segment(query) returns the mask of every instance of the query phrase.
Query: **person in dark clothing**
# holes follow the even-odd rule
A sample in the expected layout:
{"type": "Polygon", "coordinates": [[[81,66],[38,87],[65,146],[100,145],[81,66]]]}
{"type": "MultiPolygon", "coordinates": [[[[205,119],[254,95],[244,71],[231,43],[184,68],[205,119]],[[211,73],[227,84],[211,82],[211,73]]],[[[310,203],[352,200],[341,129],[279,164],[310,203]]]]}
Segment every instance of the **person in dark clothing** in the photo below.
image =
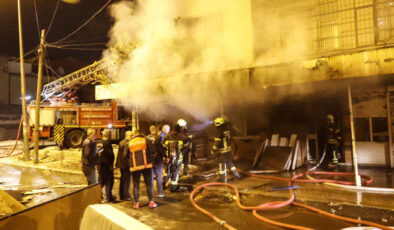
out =
{"type": "Polygon", "coordinates": [[[153,200],[153,192],[152,169],[152,154],[157,152],[153,143],[148,139],[141,135],[140,130],[134,130],[134,137],[130,140],[128,145],[130,154],[130,171],[132,172],[133,184],[134,208],[139,208],[139,201],[140,179],[142,173],[146,187],[149,200],[149,208],[154,208],[158,206],[153,200]]]}
{"type": "Polygon", "coordinates": [[[114,154],[112,146],[110,139],[111,139],[111,131],[107,129],[106,128],[103,132],[103,138],[102,149],[98,150],[100,162],[99,167],[99,178],[101,186],[105,188],[106,197],[106,201],[108,202],[112,202],[116,200],[116,199],[112,194],[112,190],[114,183],[114,174],[113,170],[114,170],[113,166],[114,160],[114,154]]]}
{"type": "Polygon", "coordinates": [[[166,155],[167,155],[169,159],[169,163],[167,167],[167,175],[164,177],[163,182],[165,184],[167,183],[169,179],[171,179],[170,188],[171,192],[176,192],[180,190],[180,188],[178,184],[179,176],[183,159],[182,149],[183,147],[183,143],[181,135],[175,131],[174,131],[164,137],[164,145],[166,149],[166,155]]]}
{"type": "MultiPolygon", "coordinates": [[[[157,186],[158,197],[164,197],[163,188],[163,158],[166,158],[165,151],[165,150],[161,142],[160,136],[157,134],[158,130],[157,130],[156,126],[152,125],[150,127],[150,133],[152,133],[145,138],[149,139],[153,143],[156,148],[156,152],[154,153],[152,157],[153,167],[153,174],[156,178],[156,188],[157,186]]],[[[153,176],[152,178],[152,182],[154,180],[153,176]]]]}
{"type": "Polygon", "coordinates": [[[334,121],[334,117],[331,113],[326,116],[327,122],[326,131],[325,135],[326,149],[326,153],[325,158],[323,161],[323,167],[326,166],[332,168],[337,166],[338,162],[342,158],[341,154],[339,150],[340,141],[341,141],[340,129],[335,125],[334,121]]]}
{"type": "Polygon", "coordinates": [[[227,167],[230,169],[235,178],[240,179],[240,175],[237,171],[233,161],[231,142],[231,132],[229,127],[229,123],[224,120],[224,118],[219,117],[214,120],[214,124],[217,128],[218,132],[214,139],[214,143],[212,152],[213,154],[218,153],[219,155],[218,159],[219,163],[219,168],[218,172],[220,176],[219,181],[227,183],[227,167]]]}
{"type": "Polygon", "coordinates": [[[130,191],[131,175],[129,165],[130,167],[130,158],[128,148],[128,142],[132,139],[133,133],[132,135],[132,131],[126,131],[125,136],[125,138],[119,143],[119,147],[116,161],[116,165],[120,170],[121,175],[120,177],[119,194],[120,200],[131,200],[130,191]]]}
{"type": "Polygon", "coordinates": [[[182,152],[183,158],[183,166],[184,164],[183,171],[183,175],[188,175],[188,167],[190,158],[191,148],[191,135],[188,135],[187,130],[187,122],[183,119],[179,119],[175,127],[175,132],[179,133],[183,142],[182,152]]]}
{"type": "Polygon", "coordinates": [[[89,128],[87,131],[87,137],[84,141],[82,147],[81,161],[82,163],[82,170],[87,180],[88,185],[96,184],[98,183],[97,178],[96,172],[96,168],[95,168],[98,162],[97,147],[97,145],[95,141],[96,136],[96,132],[95,129],[89,128]]]}

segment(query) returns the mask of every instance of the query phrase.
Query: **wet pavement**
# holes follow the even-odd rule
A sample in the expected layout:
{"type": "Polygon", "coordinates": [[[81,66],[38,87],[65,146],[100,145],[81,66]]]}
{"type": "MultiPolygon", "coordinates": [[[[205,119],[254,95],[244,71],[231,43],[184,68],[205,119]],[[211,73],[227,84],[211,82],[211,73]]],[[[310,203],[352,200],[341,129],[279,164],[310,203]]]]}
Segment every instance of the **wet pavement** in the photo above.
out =
{"type": "Polygon", "coordinates": [[[0,164],[0,188],[7,192],[17,200],[19,201],[26,200],[25,206],[29,207],[48,201],[76,190],[87,185],[84,176],[53,172],[48,170],[44,170],[33,168],[24,167],[0,164]],[[25,192],[32,192],[36,194],[23,195],[25,192]]]}
{"type": "MultiPolygon", "coordinates": [[[[321,184],[299,184],[300,188],[295,191],[297,201],[308,204],[332,213],[349,217],[373,221],[383,225],[394,226],[394,194],[384,194],[364,193],[345,190],[321,184]]],[[[112,204],[115,207],[155,229],[178,229],[186,227],[188,229],[221,229],[220,226],[194,208],[189,201],[189,192],[171,193],[166,189],[166,198],[155,198],[159,206],[153,210],[147,207],[148,202],[144,186],[141,186],[141,208],[137,210],[133,209],[131,200],[112,204]]],[[[66,185],[85,185],[86,181],[83,175],[76,174],[62,173],[34,168],[7,165],[1,164],[0,169],[0,186],[18,200],[23,199],[22,192],[31,191],[37,189],[49,189],[49,192],[34,194],[26,206],[32,206],[68,193],[77,189],[66,185]]],[[[233,192],[224,188],[205,190],[196,197],[197,203],[219,217],[225,220],[231,225],[239,229],[281,229],[264,223],[254,217],[251,212],[239,209],[234,201],[233,192]]],[[[296,207],[288,207],[277,210],[259,212],[261,216],[286,223],[306,226],[317,229],[339,229],[355,225],[336,220],[296,207]]],[[[242,203],[246,205],[255,205],[266,202],[288,198],[288,191],[267,191],[265,188],[286,186],[286,183],[256,178],[246,177],[241,180],[232,180],[228,181],[240,189],[242,197],[242,203]]],[[[182,177],[180,182],[194,186],[216,180],[216,165],[215,161],[199,163],[198,167],[193,167],[192,176],[182,177]]],[[[384,170],[366,168],[359,171],[375,176],[375,183],[388,185],[393,177],[384,170]]],[[[118,196],[119,182],[116,178],[113,193],[118,196]]],[[[295,172],[280,175],[288,177],[305,169],[299,169],[295,172]]]]}

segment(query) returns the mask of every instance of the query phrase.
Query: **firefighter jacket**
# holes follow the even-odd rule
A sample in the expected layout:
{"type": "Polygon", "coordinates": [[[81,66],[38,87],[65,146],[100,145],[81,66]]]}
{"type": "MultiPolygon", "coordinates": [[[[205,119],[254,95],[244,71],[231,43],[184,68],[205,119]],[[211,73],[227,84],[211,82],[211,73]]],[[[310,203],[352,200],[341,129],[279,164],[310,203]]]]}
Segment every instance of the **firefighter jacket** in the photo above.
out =
{"type": "Polygon", "coordinates": [[[81,161],[84,165],[89,166],[93,166],[97,165],[98,161],[97,148],[97,143],[92,140],[88,138],[86,138],[83,143],[82,148],[81,161]]]}
{"type": "Polygon", "coordinates": [[[190,140],[189,136],[186,131],[182,131],[184,132],[180,132],[179,135],[180,136],[183,143],[182,150],[185,153],[189,153],[191,150],[190,144],[191,142],[191,138],[190,140]]]}
{"type": "Polygon", "coordinates": [[[114,158],[115,158],[111,142],[110,140],[104,140],[102,144],[103,148],[101,152],[100,154],[99,152],[100,167],[113,169],[114,158]]]}
{"type": "Polygon", "coordinates": [[[130,158],[128,148],[128,141],[127,139],[123,139],[121,142],[120,140],[119,147],[116,162],[116,167],[121,168],[125,168],[129,167],[130,163],[130,158]]]}
{"type": "Polygon", "coordinates": [[[218,132],[214,138],[214,140],[213,151],[216,153],[224,154],[232,151],[231,142],[232,144],[231,133],[230,129],[224,126],[220,126],[219,128],[218,126],[218,132]]]}
{"type": "Polygon", "coordinates": [[[140,135],[133,137],[134,138],[129,141],[128,147],[130,155],[130,171],[135,171],[142,170],[148,168],[152,168],[152,154],[156,152],[155,146],[153,144],[150,140],[146,138],[141,135],[140,135]]]}
{"type": "Polygon", "coordinates": [[[171,132],[171,133],[165,136],[163,145],[165,146],[167,156],[170,158],[170,159],[172,163],[173,159],[176,159],[176,161],[183,161],[183,154],[181,154],[182,152],[183,144],[182,137],[179,133],[173,132],[171,132]]]}
{"type": "Polygon", "coordinates": [[[146,138],[150,140],[152,142],[156,149],[156,151],[152,157],[152,160],[154,164],[158,164],[163,162],[163,158],[166,158],[166,151],[164,147],[161,142],[161,138],[159,135],[155,134],[151,134],[146,137],[146,138]]]}
{"type": "Polygon", "coordinates": [[[334,123],[329,123],[327,129],[327,143],[330,144],[339,144],[340,140],[341,140],[340,129],[335,127],[334,123]]]}

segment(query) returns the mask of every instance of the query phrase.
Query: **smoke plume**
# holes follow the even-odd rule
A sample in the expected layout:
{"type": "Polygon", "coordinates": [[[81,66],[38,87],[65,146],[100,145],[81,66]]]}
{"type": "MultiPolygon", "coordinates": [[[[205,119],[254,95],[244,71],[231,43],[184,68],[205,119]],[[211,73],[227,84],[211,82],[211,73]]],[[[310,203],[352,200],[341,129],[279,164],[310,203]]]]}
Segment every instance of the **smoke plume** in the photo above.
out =
{"type": "MultiPolygon", "coordinates": [[[[277,11],[269,10],[278,7],[267,1],[223,0],[195,0],[191,1],[171,0],[140,0],[136,1],[123,1],[113,4],[110,11],[115,22],[109,34],[110,38],[109,47],[104,53],[105,60],[111,64],[109,75],[119,83],[129,82],[128,88],[120,93],[122,104],[137,105],[152,116],[165,117],[174,107],[187,113],[199,120],[207,120],[220,113],[222,107],[229,108],[234,105],[261,103],[265,100],[261,87],[264,83],[250,79],[250,72],[245,68],[261,65],[270,65],[302,59],[306,50],[303,26],[295,16],[284,17],[277,11]],[[272,8],[266,8],[267,4],[272,8]]],[[[281,68],[279,73],[267,73],[280,77],[295,73],[294,69],[281,68]]]]}

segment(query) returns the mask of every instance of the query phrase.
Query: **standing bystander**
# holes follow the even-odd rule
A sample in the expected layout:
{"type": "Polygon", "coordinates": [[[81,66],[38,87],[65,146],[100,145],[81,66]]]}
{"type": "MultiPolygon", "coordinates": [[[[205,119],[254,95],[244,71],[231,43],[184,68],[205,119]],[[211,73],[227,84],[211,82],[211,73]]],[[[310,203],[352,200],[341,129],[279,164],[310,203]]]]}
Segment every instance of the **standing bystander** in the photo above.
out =
{"type": "Polygon", "coordinates": [[[102,187],[105,187],[106,199],[107,202],[111,202],[115,201],[116,198],[112,195],[112,190],[114,183],[114,171],[113,173],[114,167],[113,168],[114,159],[114,155],[112,146],[111,141],[111,132],[108,128],[103,131],[102,137],[103,135],[103,140],[102,149],[98,150],[100,162],[99,167],[99,177],[100,183],[102,187]]]}
{"type": "Polygon", "coordinates": [[[132,139],[132,135],[133,137],[132,131],[126,131],[125,136],[125,138],[119,143],[119,147],[116,161],[116,165],[120,170],[120,174],[121,174],[120,178],[119,193],[120,200],[131,200],[130,191],[129,193],[130,187],[131,178],[130,167],[130,157],[128,147],[128,142],[132,139]]]}
{"type": "Polygon", "coordinates": [[[82,170],[87,180],[88,185],[96,184],[98,183],[97,178],[96,172],[96,168],[95,168],[98,162],[97,147],[97,145],[95,141],[96,135],[96,130],[88,127],[87,132],[87,137],[84,141],[82,147],[81,161],[82,163],[82,170]]]}
{"type": "Polygon", "coordinates": [[[163,185],[162,181],[163,177],[163,158],[166,158],[164,146],[161,143],[160,136],[156,133],[158,133],[156,126],[152,125],[150,127],[150,134],[146,138],[152,141],[156,149],[156,152],[152,155],[153,171],[153,176],[152,181],[154,181],[154,177],[156,177],[156,184],[158,195],[160,198],[164,197],[163,189],[163,185]]]}

